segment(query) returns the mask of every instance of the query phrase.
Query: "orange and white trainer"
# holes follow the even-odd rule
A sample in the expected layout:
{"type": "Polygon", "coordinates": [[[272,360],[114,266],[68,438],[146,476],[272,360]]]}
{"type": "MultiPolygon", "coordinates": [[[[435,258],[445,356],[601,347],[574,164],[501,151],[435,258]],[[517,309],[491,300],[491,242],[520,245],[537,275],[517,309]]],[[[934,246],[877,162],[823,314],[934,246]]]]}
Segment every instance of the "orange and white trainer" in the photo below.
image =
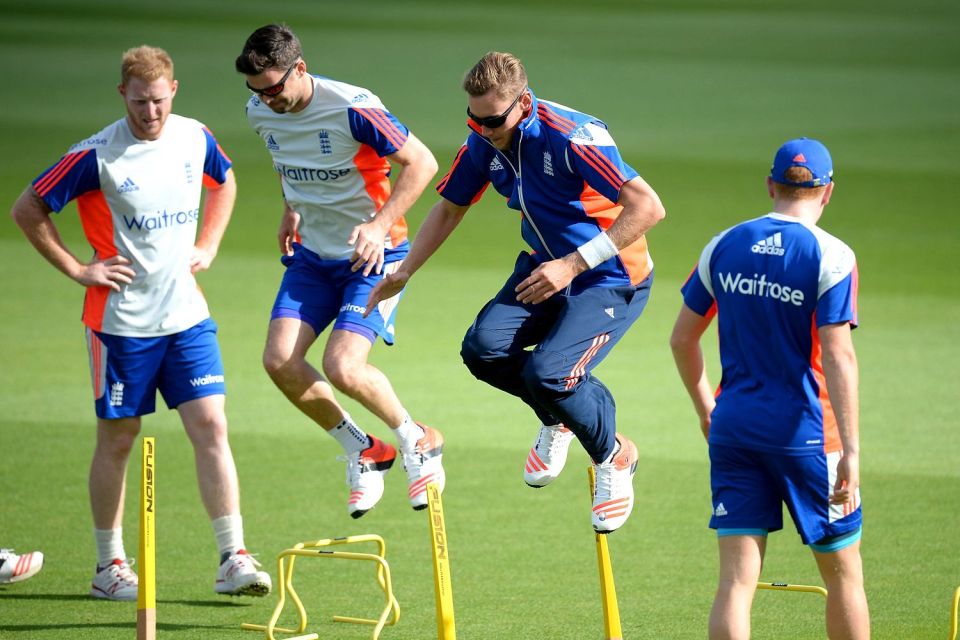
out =
{"type": "Polygon", "coordinates": [[[348,513],[354,518],[361,517],[378,503],[384,492],[384,476],[392,466],[396,458],[396,451],[394,447],[373,436],[369,436],[371,443],[365,450],[337,458],[346,460],[346,482],[350,489],[348,501],[348,513]]]}
{"type": "Polygon", "coordinates": [[[30,578],[40,571],[43,565],[44,559],[43,553],[38,551],[17,555],[13,549],[0,549],[0,584],[5,584],[19,582],[30,578]]]}
{"type": "Polygon", "coordinates": [[[592,524],[596,532],[606,534],[616,530],[624,524],[632,511],[634,503],[634,493],[632,481],[637,466],[638,452],[634,443],[618,432],[616,436],[620,448],[611,460],[594,465],[596,479],[592,510],[592,524]]]}
{"type": "Polygon", "coordinates": [[[445,473],[442,464],[443,437],[440,431],[417,422],[424,432],[424,436],[419,439],[411,451],[405,451],[401,448],[403,463],[408,479],[408,495],[411,506],[415,510],[421,510],[427,507],[427,498],[426,485],[432,482],[438,483],[439,491],[443,491],[445,484],[445,473]]]}
{"type": "Polygon", "coordinates": [[[529,451],[524,468],[524,480],[526,484],[534,488],[542,488],[557,478],[565,465],[570,444],[574,437],[573,432],[561,424],[551,426],[543,425],[539,431],[537,439],[529,451]]]}

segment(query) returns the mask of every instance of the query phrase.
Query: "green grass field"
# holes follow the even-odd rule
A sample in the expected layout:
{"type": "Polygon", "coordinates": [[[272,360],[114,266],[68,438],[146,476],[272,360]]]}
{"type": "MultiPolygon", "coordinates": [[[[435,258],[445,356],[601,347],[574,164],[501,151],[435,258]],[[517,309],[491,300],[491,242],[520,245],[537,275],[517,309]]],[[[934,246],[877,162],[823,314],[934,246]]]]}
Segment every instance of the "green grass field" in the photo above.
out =
{"type": "MultiPolygon", "coordinates": [[[[648,235],[658,270],[651,305],[598,372],[617,397],[621,427],[641,448],[636,511],[627,525],[609,538],[627,639],[704,638],[717,565],[714,535],[706,528],[710,507],[706,449],[666,344],[680,301],[677,290],[705,242],[720,229],[768,210],[763,179],[777,145],[800,134],[821,138],[834,152],[837,189],[821,225],[850,243],[860,259],[862,327],[854,334],[861,367],[864,563],[875,638],[905,640],[947,637],[952,592],[960,583],[960,452],[954,403],[960,391],[960,314],[956,214],[960,193],[960,6],[949,0],[809,2],[796,9],[759,0],[594,1],[447,3],[436,0],[343,3],[174,0],[151,6],[115,0],[0,2],[0,53],[7,62],[0,95],[0,201],[10,206],[27,183],[71,146],[124,114],[116,89],[121,51],[146,42],[171,51],[180,83],[175,111],[205,121],[234,161],[241,194],[218,260],[200,279],[220,330],[228,377],[231,438],[240,474],[247,543],[275,575],[275,553],[302,540],[370,532],[384,535],[402,616],[381,638],[419,640],[436,636],[426,515],[409,510],[402,470],[391,473],[383,503],[358,522],[347,517],[340,449],[284,400],[259,366],[269,311],[281,270],[274,239],[280,208],[268,154],[243,117],[246,90],[232,63],[249,32],[267,22],[286,21],[301,35],[309,70],[371,88],[433,150],[444,172],[465,135],[461,75],[487,50],[510,50],[523,58],[537,95],[593,113],[607,121],[625,157],[660,193],[669,216],[648,235]]],[[[399,315],[397,347],[376,347],[372,360],[388,374],[412,414],[446,433],[446,509],[459,637],[466,639],[589,639],[603,637],[584,453],[576,449],[563,476],[549,489],[531,492],[521,481],[521,466],[536,430],[535,418],[521,403],[474,380],[458,360],[459,340],[481,305],[500,287],[520,246],[515,215],[489,194],[409,288],[399,315]]],[[[95,556],[85,483],[95,435],[80,311],[83,291],[43,262],[9,219],[0,228],[1,348],[0,383],[0,545],[45,551],[47,567],[28,583],[0,587],[0,638],[18,640],[131,638],[135,629],[135,605],[94,601],[87,596],[95,556]]],[[[190,447],[173,411],[147,417],[143,433],[156,435],[158,450],[158,631],[167,639],[260,638],[237,625],[268,620],[276,600],[219,600],[212,592],[217,550],[197,492],[190,447]]],[[[369,630],[331,623],[330,614],[373,615],[380,601],[368,568],[301,560],[298,587],[311,615],[311,629],[330,639],[369,638],[369,630]]],[[[754,606],[754,638],[823,638],[822,603],[817,595],[760,592],[754,606]]],[[[771,539],[763,579],[818,585],[815,565],[790,524],[771,539]]],[[[72,204],[56,221],[78,255],[88,255],[72,204]]],[[[127,494],[126,549],[136,554],[136,490],[127,494]]],[[[365,428],[382,436],[385,428],[357,405],[345,403],[365,428]]],[[[408,218],[415,229],[435,197],[430,191],[408,218]]]]}

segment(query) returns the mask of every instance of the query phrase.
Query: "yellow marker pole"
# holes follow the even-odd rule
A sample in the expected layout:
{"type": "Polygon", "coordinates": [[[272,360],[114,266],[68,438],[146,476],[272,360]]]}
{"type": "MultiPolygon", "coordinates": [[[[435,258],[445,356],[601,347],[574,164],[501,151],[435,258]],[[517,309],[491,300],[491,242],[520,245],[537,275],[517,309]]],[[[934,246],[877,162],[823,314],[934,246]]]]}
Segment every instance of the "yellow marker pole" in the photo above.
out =
{"type": "Polygon", "coordinates": [[[137,640],[155,640],[156,636],[155,552],[156,535],[155,524],[155,437],[143,437],[140,494],[140,519],[138,565],[139,582],[137,603],[137,640]]]}
{"type": "MultiPolygon", "coordinates": [[[[621,640],[623,636],[613,571],[608,548],[606,534],[595,533],[595,539],[600,580],[600,589],[604,619],[604,639],[609,640],[621,640]]],[[[595,471],[592,465],[588,467],[588,473],[591,499],[592,501],[595,488],[595,471]]]]}
{"type": "Polygon", "coordinates": [[[951,629],[949,639],[952,640],[956,640],[958,631],[958,608],[960,608],[960,586],[955,591],[953,596],[951,610],[951,629]]]}
{"type": "Polygon", "coordinates": [[[450,570],[448,541],[440,490],[436,483],[432,482],[426,485],[433,560],[438,640],[456,640],[456,634],[451,577],[450,570]]]}

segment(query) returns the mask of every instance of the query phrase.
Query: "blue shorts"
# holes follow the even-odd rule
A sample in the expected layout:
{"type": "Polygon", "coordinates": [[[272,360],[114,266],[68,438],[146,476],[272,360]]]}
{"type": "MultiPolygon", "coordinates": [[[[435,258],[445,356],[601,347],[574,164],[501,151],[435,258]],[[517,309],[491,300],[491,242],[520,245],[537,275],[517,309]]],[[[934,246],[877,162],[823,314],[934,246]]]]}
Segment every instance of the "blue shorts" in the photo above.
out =
{"type": "Polygon", "coordinates": [[[367,318],[363,318],[369,293],[385,274],[395,271],[408,253],[409,245],[405,241],[400,247],[386,250],[383,274],[371,273],[364,277],[362,271],[352,272],[350,260],[328,260],[294,242],[294,255],[280,258],[286,269],[271,314],[271,318],[294,318],[307,322],[318,336],[334,321],[334,329],[343,329],[357,333],[374,342],[379,334],[387,344],[394,344],[394,319],[402,293],[381,302],[367,318]]]}
{"type": "Polygon", "coordinates": [[[713,512],[709,527],[719,530],[720,535],[734,533],[762,535],[769,531],[777,531],[783,528],[782,503],[786,504],[804,544],[810,545],[827,538],[834,538],[860,530],[862,519],[859,489],[853,505],[833,505],[828,501],[835,482],[840,452],[797,456],[754,451],[740,448],[711,444],[709,448],[711,464],[711,480],[713,512]]]}
{"type": "Polygon", "coordinates": [[[168,408],[175,408],[185,402],[207,396],[225,394],[224,370],[216,336],[217,324],[209,318],[192,327],[172,335],[146,338],[115,336],[87,329],[87,341],[95,403],[96,415],[103,420],[141,416],[155,412],[156,391],[160,392],[168,408]]]}

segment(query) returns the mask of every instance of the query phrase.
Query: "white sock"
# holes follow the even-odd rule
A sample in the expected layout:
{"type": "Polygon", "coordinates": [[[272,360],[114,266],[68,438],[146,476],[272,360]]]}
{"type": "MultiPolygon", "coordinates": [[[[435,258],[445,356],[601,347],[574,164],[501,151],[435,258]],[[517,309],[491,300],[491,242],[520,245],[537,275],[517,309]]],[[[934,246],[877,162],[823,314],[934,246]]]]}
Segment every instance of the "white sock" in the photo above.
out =
{"type": "Polygon", "coordinates": [[[221,558],[228,557],[244,547],[242,516],[238,513],[224,516],[211,520],[216,538],[219,553],[221,558]]]}
{"type": "Polygon", "coordinates": [[[116,559],[126,561],[127,557],[124,549],[122,537],[122,527],[118,528],[105,530],[94,529],[98,560],[97,564],[100,569],[110,564],[116,559]]]}
{"type": "Polygon", "coordinates": [[[424,431],[407,413],[403,422],[394,429],[398,442],[402,450],[410,451],[416,447],[416,443],[425,435],[424,431]]]}
{"type": "Polygon", "coordinates": [[[337,440],[348,454],[362,451],[370,446],[371,441],[366,433],[357,425],[352,420],[348,414],[345,414],[343,419],[338,425],[328,432],[333,437],[337,440]]]}
{"type": "Polygon", "coordinates": [[[618,438],[615,442],[615,446],[612,452],[609,457],[604,460],[601,464],[607,464],[612,463],[613,459],[620,450],[621,446],[618,438]]]}

